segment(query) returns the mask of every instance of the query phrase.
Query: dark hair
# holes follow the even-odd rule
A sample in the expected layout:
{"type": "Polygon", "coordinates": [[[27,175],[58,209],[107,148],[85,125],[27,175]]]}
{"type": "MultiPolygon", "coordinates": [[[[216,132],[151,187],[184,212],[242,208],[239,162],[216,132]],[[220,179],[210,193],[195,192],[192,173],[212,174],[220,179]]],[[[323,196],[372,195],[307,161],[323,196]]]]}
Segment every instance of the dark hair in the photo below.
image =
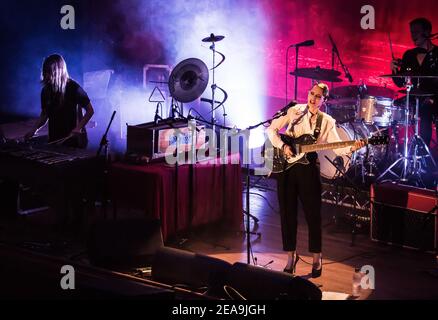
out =
{"type": "Polygon", "coordinates": [[[412,27],[414,25],[419,25],[427,32],[431,32],[432,30],[432,24],[428,19],[424,18],[416,18],[410,22],[410,27],[412,27]]]}
{"type": "Polygon", "coordinates": [[[328,85],[324,84],[326,83],[319,82],[321,83],[315,83],[311,88],[311,89],[316,86],[323,90],[323,97],[325,101],[328,98],[329,94],[329,89],[328,85]]]}

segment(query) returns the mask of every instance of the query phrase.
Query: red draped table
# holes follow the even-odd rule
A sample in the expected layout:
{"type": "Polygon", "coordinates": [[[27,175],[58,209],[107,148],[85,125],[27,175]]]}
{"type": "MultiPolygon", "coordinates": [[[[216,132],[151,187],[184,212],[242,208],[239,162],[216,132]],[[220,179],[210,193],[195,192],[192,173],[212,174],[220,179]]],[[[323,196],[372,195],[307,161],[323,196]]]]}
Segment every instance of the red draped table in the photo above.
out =
{"type": "Polygon", "coordinates": [[[231,228],[237,230],[241,225],[243,217],[242,204],[242,185],[240,164],[231,164],[231,159],[237,158],[229,156],[226,164],[221,164],[217,158],[212,161],[190,165],[179,165],[176,173],[175,166],[161,163],[142,165],[136,165],[121,163],[112,163],[109,173],[109,181],[111,196],[117,208],[134,209],[144,211],[146,217],[159,218],[161,222],[164,241],[178,232],[187,231],[191,228],[221,222],[225,223],[231,228]]]}

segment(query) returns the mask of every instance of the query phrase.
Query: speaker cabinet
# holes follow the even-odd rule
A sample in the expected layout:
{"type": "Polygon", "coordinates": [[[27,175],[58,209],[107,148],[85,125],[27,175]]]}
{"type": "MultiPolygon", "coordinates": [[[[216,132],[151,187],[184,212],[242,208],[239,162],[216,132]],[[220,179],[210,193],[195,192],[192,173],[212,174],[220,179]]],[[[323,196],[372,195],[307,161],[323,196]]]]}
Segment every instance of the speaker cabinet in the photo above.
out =
{"type": "Polygon", "coordinates": [[[227,284],[231,287],[236,290],[245,298],[251,300],[322,300],[322,291],[311,282],[303,278],[296,276],[292,276],[289,274],[260,267],[241,263],[235,263],[228,274],[227,284]]]}
{"type": "Polygon", "coordinates": [[[220,296],[223,291],[223,287],[228,273],[231,268],[231,264],[225,261],[216,258],[172,248],[164,247],[157,252],[152,269],[152,279],[156,281],[172,285],[177,285],[197,291],[198,289],[205,288],[211,296],[220,296]]]}

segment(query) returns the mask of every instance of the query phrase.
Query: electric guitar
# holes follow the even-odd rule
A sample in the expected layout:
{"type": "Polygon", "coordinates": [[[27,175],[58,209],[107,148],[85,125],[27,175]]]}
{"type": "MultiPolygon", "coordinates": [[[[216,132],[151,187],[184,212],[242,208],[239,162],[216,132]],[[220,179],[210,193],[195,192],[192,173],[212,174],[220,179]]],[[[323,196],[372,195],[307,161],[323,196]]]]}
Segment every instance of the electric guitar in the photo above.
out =
{"type": "MultiPolygon", "coordinates": [[[[355,145],[355,140],[329,143],[316,144],[316,141],[313,135],[305,134],[297,138],[294,138],[280,133],[281,140],[287,145],[291,147],[294,156],[287,158],[285,156],[283,150],[275,147],[268,148],[265,153],[265,162],[272,173],[280,173],[286,171],[296,164],[301,164],[308,165],[309,161],[306,156],[308,153],[326,150],[338,149],[355,145]]],[[[374,136],[368,139],[361,139],[366,145],[385,145],[389,143],[389,137],[386,135],[380,135],[378,136],[374,136]]]]}

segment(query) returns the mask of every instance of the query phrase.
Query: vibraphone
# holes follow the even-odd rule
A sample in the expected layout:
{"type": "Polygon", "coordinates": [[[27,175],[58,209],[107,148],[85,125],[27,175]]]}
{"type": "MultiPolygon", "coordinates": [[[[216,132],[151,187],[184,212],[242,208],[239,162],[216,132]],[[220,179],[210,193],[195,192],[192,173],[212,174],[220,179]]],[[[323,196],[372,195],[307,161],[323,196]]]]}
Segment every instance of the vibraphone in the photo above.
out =
{"type": "Polygon", "coordinates": [[[49,206],[55,209],[55,211],[66,211],[71,210],[72,203],[80,201],[84,199],[94,199],[99,193],[100,186],[97,184],[101,179],[101,169],[100,160],[96,158],[95,153],[86,150],[70,148],[59,146],[51,146],[46,144],[26,143],[9,142],[0,146],[0,179],[8,181],[8,184],[17,186],[20,184],[25,185],[43,197],[49,206]]]}

